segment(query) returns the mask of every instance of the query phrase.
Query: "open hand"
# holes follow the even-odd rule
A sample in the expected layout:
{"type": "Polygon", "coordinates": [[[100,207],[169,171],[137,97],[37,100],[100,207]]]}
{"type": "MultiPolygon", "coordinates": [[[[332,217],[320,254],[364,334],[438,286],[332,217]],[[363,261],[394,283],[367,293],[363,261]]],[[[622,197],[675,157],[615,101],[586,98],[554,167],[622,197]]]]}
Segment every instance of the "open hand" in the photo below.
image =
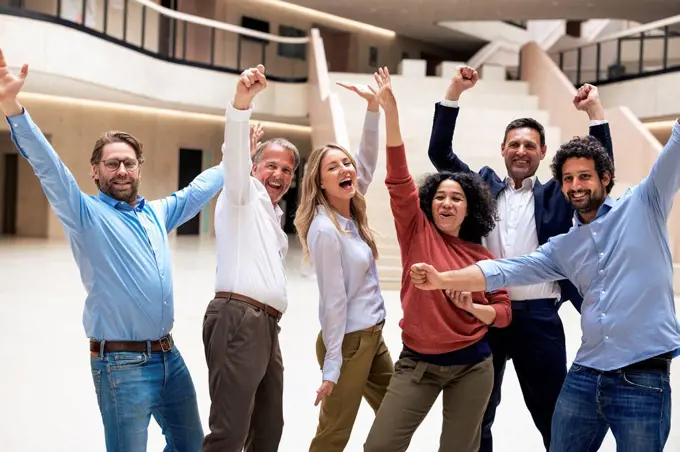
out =
{"type": "Polygon", "coordinates": [[[445,291],[447,297],[453,302],[455,306],[468,312],[473,308],[472,294],[469,292],[462,292],[450,290],[445,291]]]}
{"type": "Polygon", "coordinates": [[[392,112],[396,111],[397,107],[396,99],[393,92],[391,84],[391,78],[387,67],[377,69],[379,71],[373,74],[378,86],[377,98],[381,107],[387,112],[392,112]]]}
{"type": "Polygon", "coordinates": [[[459,66],[447,90],[446,99],[453,100],[457,100],[463,92],[474,87],[479,79],[478,73],[474,68],[467,66],[459,66]]]}
{"type": "Polygon", "coordinates": [[[351,84],[347,84],[340,82],[336,82],[337,85],[354,92],[368,102],[368,109],[372,111],[378,111],[379,107],[379,103],[376,92],[372,86],[368,85],[351,84]]]}
{"type": "Polygon", "coordinates": [[[11,116],[22,113],[22,108],[18,103],[16,98],[18,94],[23,86],[28,74],[28,65],[24,64],[17,76],[13,75],[9,70],[2,51],[0,48],[0,107],[6,116],[11,116]]]}
{"type": "Polygon", "coordinates": [[[257,122],[255,125],[251,125],[249,134],[250,144],[250,157],[252,158],[256,152],[260,144],[260,140],[264,134],[264,128],[261,123],[257,122]]]}
{"type": "Polygon", "coordinates": [[[314,406],[316,406],[322,401],[324,397],[331,395],[335,386],[335,383],[328,381],[323,381],[322,385],[317,391],[317,396],[315,401],[314,406]]]}
{"type": "Polygon", "coordinates": [[[442,289],[443,283],[440,273],[431,265],[424,263],[412,264],[410,271],[411,279],[416,288],[423,290],[433,290],[442,289]]]}
{"type": "Polygon", "coordinates": [[[265,74],[265,67],[260,63],[257,67],[244,70],[239,77],[233,104],[235,108],[244,110],[249,108],[255,96],[267,87],[267,80],[265,74]]]}

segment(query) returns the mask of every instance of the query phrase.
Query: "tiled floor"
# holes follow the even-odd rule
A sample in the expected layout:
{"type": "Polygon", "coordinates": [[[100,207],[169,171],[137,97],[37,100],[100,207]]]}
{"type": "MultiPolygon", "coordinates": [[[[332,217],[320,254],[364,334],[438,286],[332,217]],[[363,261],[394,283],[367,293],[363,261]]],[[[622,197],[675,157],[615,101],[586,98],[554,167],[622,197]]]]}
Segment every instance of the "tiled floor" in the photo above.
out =
{"type": "MultiPolygon", "coordinates": [[[[65,243],[15,239],[0,239],[0,360],[2,367],[0,390],[0,450],[4,452],[104,452],[102,428],[89,369],[89,355],[81,321],[84,293],[75,264],[65,243]]],[[[285,427],[280,452],[304,452],[316,428],[318,410],[313,404],[320,377],[314,350],[314,342],[318,331],[316,282],[301,276],[299,251],[291,239],[292,250],[289,256],[288,275],[290,299],[288,312],[282,322],[281,340],[285,366],[285,427]]],[[[197,390],[203,423],[207,427],[209,400],[207,386],[207,371],[202,352],[201,323],[205,308],[212,295],[215,258],[212,240],[178,239],[173,243],[176,316],[174,335],[193,375],[197,390]]],[[[542,450],[541,442],[527,411],[510,364],[494,432],[498,452],[537,452],[542,450]]],[[[437,450],[441,423],[441,406],[438,402],[415,435],[409,451],[428,452],[437,450]]],[[[400,313],[398,292],[387,292],[388,316],[385,336],[393,356],[397,357],[400,347],[400,335],[397,323],[400,313]]],[[[364,404],[357,419],[347,451],[359,452],[372,422],[372,411],[364,404]]],[[[580,339],[579,318],[570,306],[561,310],[567,333],[569,359],[573,358],[580,339]]],[[[149,436],[149,451],[162,451],[164,443],[158,427],[152,419],[149,436]]],[[[680,422],[676,417],[666,451],[680,451],[680,422]]],[[[676,360],[672,379],[677,389],[680,384],[680,361],[676,360]]],[[[612,438],[608,437],[601,451],[615,451],[612,438]]],[[[674,405],[678,406],[680,398],[674,396],[674,405]]]]}

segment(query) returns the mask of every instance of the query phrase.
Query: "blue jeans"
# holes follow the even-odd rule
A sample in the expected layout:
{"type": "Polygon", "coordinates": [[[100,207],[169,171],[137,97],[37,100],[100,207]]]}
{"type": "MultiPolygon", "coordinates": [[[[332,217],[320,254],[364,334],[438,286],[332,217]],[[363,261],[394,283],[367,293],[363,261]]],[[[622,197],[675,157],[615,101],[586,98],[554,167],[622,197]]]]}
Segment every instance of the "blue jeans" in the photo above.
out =
{"type": "Polygon", "coordinates": [[[200,452],[204,436],[198,410],[196,394],[190,374],[178,349],[174,346],[169,352],[114,352],[101,354],[91,358],[91,369],[98,402],[104,426],[107,452],[146,452],[148,434],[147,429],[152,415],[161,428],[166,440],[165,452],[200,452]]]}
{"type": "Polygon", "coordinates": [[[670,432],[671,410],[671,392],[669,375],[661,371],[603,372],[574,364],[569,371],[558,400],[552,423],[551,452],[589,452],[598,450],[606,434],[610,428],[616,441],[618,452],[662,452],[670,432]]]}

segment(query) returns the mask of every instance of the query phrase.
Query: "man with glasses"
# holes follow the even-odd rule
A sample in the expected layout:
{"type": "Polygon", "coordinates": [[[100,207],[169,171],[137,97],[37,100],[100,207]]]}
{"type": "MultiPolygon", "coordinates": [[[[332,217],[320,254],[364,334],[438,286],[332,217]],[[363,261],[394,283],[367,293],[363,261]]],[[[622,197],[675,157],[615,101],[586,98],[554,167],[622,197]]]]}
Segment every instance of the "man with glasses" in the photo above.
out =
{"type": "Polygon", "coordinates": [[[28,68],[25,64],[17,76],[11,75],[0,49],[0,107],[10,125],[11,137],[19,152],[32,166],[54,211],[62,223],[87,292],[83,322],[90,344],[92,376],[103,422],[107,451],[146,451],[148,423],[152,414],[165,434],[168,451],[200,452],[203,435],[192,378],[170,334],[174,319],[173,292],[168,233],[195,216],[222,188],[224,179],[220,165],[209,169],[198,176],[189,186],[163,199],[149,201],[138,195],[143,163],[142,146],[133,136],[123,132],[106,132],[96,143],[91,157],[92,177],[99,190],[96,197],[83,193],[71,173],[16,98],[28,74],[28,68]]]}

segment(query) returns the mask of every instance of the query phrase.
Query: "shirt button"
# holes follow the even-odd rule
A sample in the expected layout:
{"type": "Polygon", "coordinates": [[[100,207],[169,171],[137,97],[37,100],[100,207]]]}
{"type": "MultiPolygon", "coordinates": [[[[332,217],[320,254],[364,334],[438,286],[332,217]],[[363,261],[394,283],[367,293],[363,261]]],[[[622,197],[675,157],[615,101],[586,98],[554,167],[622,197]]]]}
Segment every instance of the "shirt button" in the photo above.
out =
{"type": "Polygon", "coordinates": [[[600,316],[605,317],[606,315],[606,313],[604,312],[600,314],[602,315],[600,316]]]}
{"type": "Polygon", "coordinates": [[[597,232],[593,232],[593,236],[596,236],[597,234],[597,232]]]}
{"type": "Polygon", "coordinates": [[[602,290],[601,293],[603,295],[607,292],[604,290],[602,290]]]}
{"type": "Polygon", "coordinates": [[[166,305],[169,304],[167,302],[167,301],[162,304],[166,305]]]}
{"type": "Polygon", "coordinates": [[[606,335],[604,339],[607,340],[610,338],[607,336],[606,335]]]}
{"type": "Polygon", "coordinates": [[[601,274],[603,274],[604,270],[602,269],[600,269],[599,272],[601,274]]]}
{"type": "Polygon", "coordinates": [[[604,253],[601,253],[599,254],[601,258],[602,257],[604,256],[604,253]]]}

